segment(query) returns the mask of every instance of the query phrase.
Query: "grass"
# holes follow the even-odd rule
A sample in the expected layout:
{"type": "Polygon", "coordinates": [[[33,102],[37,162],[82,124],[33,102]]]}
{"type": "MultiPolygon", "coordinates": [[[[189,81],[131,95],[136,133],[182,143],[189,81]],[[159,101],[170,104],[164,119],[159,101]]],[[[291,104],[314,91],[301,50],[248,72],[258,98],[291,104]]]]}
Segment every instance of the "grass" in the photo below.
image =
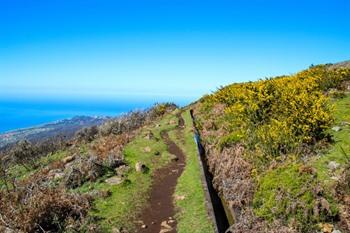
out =
{"type": "Polygon", "coordinates": [[[186,158],[186,165],[184,170],[178,181],[178,183],[176,187],[175,196],[183,196],[184,199],[175,200],[176,207],[178,208],[178,212],[176,216],[177,222],[177,233],[209,233],[214,232],[212,222],[209,218],[205,204],[206,202],[200,175],[200,166],[197,153],[197,148],[194,139],[192,128],[192,120],[189,111],[186,111],[181,114],[185,121],[185,127],[180,136],[178,131],[171,131],[169,134],[170,138],[175,141],[178,146],[185,152],[186,158]]]}
{"type": "Polygon", "coordinates": [[[169,160],[169,154],[166,145],[161,139],[160,135],[162,131],[175,129],[176,124],[169,124],[169,121],[176,120],[175,113],[166,116],[159,123],[159,127],[154,126],[146,127],[137,135],[135,139],[126,146],[124,150],[125,159],[131,169],[127,175],[126,180],[120,185],[113,186],[104,182],[88,183],[82,186],[79,190],[83,192],[94,190],[107,190],[111,192],[111,196],[107,198],[98,198],[94,203],[94,208],[89,214],[100,219],[99,223],[103,228],[103,232],[112,232],[114,228],[118,228],[122,227],[132,232],[135,230],[135,221],[137,221],[137,217],[141,212],[147,203],[148,194],[152,184],[152,172],[165,165],[169,160]],[[143,162],[149,168],[149,172],[144,174],[135,172],[134,166],[139,161],[143,162]],[[153,140],[149,140],[144,137],[146,132],[151,130],[155,137],[153,140]],[[144,147],[150,147],[152,152],[145,152],[144,147]],[[156,151],[160,152],[160,155],[155,155],[156,151]]]}
{"type": "Polygon", "coordinates": [[[332,185],[334,182],[331,177],[333,176],[337,176],[348,161],[347,156],[350,156],[350,99],[350,94],[347,94],[345,98],[335,100],[334,104],[335,106],[335,118],[336,116],[335,126],[340,126],[341,130],[337,132],[333,131],[331,132],[335,143],[332,146],[329,151],[312,163],[317,170],[317,174],[320,180],[324,180],[326,185],[332,185]],[[338,169],[332,175],[328,167],[329,161],[335,161],[340,165],[338,169]],[[345,122],[349,123],[349,124],[345,125],[345,122]]]}

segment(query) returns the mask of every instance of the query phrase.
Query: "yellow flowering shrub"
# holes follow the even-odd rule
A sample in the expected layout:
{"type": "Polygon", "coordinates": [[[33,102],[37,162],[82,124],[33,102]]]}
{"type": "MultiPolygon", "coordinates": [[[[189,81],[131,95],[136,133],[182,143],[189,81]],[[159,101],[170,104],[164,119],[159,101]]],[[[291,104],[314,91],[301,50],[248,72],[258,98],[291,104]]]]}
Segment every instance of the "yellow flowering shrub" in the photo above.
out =
{"type": "Polygon", "coordinates": [[[253,147],[258,147],[264,154],[273,156],[282,153],[287,153],[298,147],[301,143],[311,144],[325,137],[325,130],[330,126],[333,121],[331,110],[332,110],[325,92],[331,88],[339,88],[344,80],[350,80],[350,73],[348,69],[330,69],[325,66],[317,66],[290,76],[283,76],[275,78],[253,82],[229,85],[206,97],[202,101],[205,106],[211,106],[216,103],[220,103],[226,105],[225,109],[226,119],[229,119],[229,132],[239,132],[246,145],[253,147]]]}

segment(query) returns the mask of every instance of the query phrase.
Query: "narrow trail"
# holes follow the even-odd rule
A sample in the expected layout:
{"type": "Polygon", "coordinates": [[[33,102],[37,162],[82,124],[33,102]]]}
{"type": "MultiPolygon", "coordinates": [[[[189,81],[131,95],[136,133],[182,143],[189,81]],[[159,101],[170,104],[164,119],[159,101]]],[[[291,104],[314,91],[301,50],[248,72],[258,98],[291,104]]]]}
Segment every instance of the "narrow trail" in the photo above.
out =
{"type": "MultiPolygon", "coordinates": [[[[153,176],[154,180],[150,195],[149,206],[142,212],[141,219],[146,228],[138,228],[139,233],[176,233],[175,209],[173,202],[173,195],[175,191],[177,180],[181,175],[185,166],[185,156],[182,150],[170,138],[167,131],[161,133],[161,136],[168,148],[168,152],[177,156],[177,161],[172,161],[166,166],[156,171],[153,176]]],[[[176,130],[179,132],[184,126],[184,121],[179,113],[177,116],[179,120],[178,126],[176,130]]]]}

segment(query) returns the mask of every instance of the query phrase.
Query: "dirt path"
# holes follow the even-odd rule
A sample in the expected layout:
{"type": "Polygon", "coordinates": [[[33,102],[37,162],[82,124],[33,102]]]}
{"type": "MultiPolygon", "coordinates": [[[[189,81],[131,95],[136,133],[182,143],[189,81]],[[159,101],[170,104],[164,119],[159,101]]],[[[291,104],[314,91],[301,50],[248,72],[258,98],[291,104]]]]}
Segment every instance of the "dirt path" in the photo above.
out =
{"type": "MultiPolygon", "coordinates": [[[[176,233],[176,222],[174,217],[175,211],[173,203],[173,196],[177,182],[177,180],[183,172],[185,165],[185,156],[182,151],[169,137],[168,132],[162,132],[161,136],[165,143],[167,144],[169,153],[177,156],[177,161],[172,161],[166,166],[156,171],[154,175],[154,181],[150,195],[150,200],[149,205],[143,212],[141,216],[142,223],[147,227],[145,228],[140,227],[137,232],[141,233],[176,233]]],[[[184,128],[184,122],[180,114],[178,115],[179,121],[179,128],[184,128]]]]}

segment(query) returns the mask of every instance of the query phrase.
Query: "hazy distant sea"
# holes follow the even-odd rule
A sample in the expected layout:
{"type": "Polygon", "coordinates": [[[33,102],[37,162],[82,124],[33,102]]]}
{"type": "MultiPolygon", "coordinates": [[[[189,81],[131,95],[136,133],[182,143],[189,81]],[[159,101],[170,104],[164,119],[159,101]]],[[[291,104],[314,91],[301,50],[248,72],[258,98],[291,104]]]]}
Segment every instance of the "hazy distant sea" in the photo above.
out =
{"type": "MultiPolygon", "coordinates": [[[[125,100],[108,100],[110,101],[102,100],[95,101],[87,100],[78,100],[70,101],[66,100],[62,101],[54,100],[18,100],[0,99],[0,133],[21,128],[25,128],[77,116],[116,116],[130,111],[136,109],[143,109],[151,106],[155,102],[152,100],[135,100],[131,101],[125,100]]],[[[177,104],[184,104],[183,100],[182,103],[177,104]]]]}

